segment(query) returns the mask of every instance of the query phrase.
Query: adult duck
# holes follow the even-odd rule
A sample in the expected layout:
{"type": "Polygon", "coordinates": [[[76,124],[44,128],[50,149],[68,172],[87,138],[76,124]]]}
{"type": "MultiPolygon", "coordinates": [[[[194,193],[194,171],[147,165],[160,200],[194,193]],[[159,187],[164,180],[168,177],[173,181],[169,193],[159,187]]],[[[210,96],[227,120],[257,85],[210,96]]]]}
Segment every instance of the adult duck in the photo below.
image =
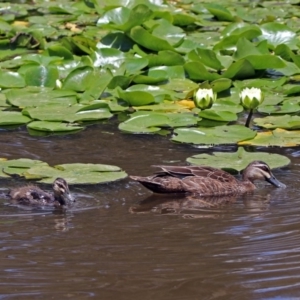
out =
{"type": "Polygon", "coordinates": [[[242,174],[242,180],[240,181],[230,174],[222,170],[206,166],[154,166],[160,168],[160,171],[151,176],[145,177],[129,176],[134,180],[139,182],[147,188],[156,193],[194,193],[203,196],[218,196],[240,194],[253,191],[256,187],[253,182],[256,180],[264,180],[277,187],[285,187],[285,185],[278,181],[272,173],[269,166],[265,162],[259,161],[253,161],[245,168],[242,174]]]}
{"type": "Polygon", "coordinates": [[[16,188],[10,191],[8,195],[11,199],[11,202],[16,203],[23,205],[38,206],[44,206],[65,207],[69,205],[73,200],[72,196],[71,196],[67,182],[62,178],[57,178],[53,183],[53,193],[46,192],[36,186],[32,185],[16,188]]]}

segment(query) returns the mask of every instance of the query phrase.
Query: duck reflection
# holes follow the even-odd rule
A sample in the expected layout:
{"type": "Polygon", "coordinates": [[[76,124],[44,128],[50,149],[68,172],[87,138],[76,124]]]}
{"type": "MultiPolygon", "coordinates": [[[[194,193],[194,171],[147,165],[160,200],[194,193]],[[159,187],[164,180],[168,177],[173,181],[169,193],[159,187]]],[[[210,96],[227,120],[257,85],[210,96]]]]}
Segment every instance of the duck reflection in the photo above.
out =
{"type": "Polygon", "coordinates": [[[202,197],[196,194],[186,195],[170,194],[164,195],[152,194],[147,198],[133,205],[129,208],[129,212],[135,214],[151,213],[174,215],[180,215],[185,218],[214,218],[214,219],[222,217],[231,206],[233,204],[240,200],[240,202],[248,212],[257,214],[258,213],[264,212],[269,209],[270,203],[270,195],[255,195],[251,194],[237,195],[219,197],[215,196],[211,197],[202,197]]]}
{"type": "Polygon", "coordinates": [[[221,208],[226,205],[234,203],[238,198],[238,196],[208,197],[202,197],[194,194],[188,195],[180,195],[172,194],[162,195],[152,194],[152,195],[129,208],[129,212],[137,214],[146,213],[150,212],[162,214],[178,215],[182,215],[183,217],[196,218],[219,218],[222,212],[221,208]],[[207,214],[208,211],[211,214],[207,214]]]}

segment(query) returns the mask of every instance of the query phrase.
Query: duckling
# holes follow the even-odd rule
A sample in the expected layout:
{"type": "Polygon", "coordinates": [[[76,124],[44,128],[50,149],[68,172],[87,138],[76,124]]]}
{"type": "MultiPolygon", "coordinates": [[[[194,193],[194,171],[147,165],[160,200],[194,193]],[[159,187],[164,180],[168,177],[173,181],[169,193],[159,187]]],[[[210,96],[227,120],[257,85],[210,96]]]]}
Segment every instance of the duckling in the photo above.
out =
{"type": "Polygon", "coordinates": [[[61,207],[65,207],[69,204],[74,201],[70,193],[68,185],[66,181],[62,178],[56,178],[53,184],[53,194],[44,191],[38,187],[32,185],[16,188],[10,191],[8,195],[11,199],[11,201],[22,205],[39,206],[48,206],[61,207]]]}
{"type": "Polygon", "coordinates": [[[256,180],[264,180],[279,188],[280,187],[285,187],[285,185],[278,181],[272,173],[269,166],[264,161],[252,161],[244,170],[242,176],[242,180],[240,181],[230,174],[222,170],[206,166],[155,166],[162,170],[149,177],[129,176],[134,180],[139,182],[147,188],[156,193],[194,193],[203,196],[219,196],[239,194],[253,191],[256,187],[253,182],[256,180]]]}

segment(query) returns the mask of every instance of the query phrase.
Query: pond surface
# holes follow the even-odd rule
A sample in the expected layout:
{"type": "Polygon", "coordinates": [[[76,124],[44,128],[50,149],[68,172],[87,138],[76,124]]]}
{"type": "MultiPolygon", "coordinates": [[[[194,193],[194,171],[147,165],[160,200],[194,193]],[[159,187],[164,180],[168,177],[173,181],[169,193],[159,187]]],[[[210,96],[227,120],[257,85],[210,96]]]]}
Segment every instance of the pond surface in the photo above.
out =
{"type": "MultiPolygon", "coordinates": [[[[127,179],[116,183],[93,186],[70,186],[78,201],[75,208],[65,213],[48,210],[28,210],[7,205],[7,200],[1,199],[0,248],[1,267],[0,274],[0,299],[97,299],[164,300],[173,299],[300,299],[300,213],[298,180],[300,171],[299,148],[279,149],[271,148],[270,151],[287,155],[292,161],[290,167],[273,172],[277,178],[288,186],[285,190],[262,185],[253,194],[229,200],[221,207],[206,207],[200,199],[176,198],[172,196],[154,196],[140,185],[127,179]]],[[[184,145],[173,144],[164,137],[129,135],[118,132],[115,124],[92,126],[79,134],[61,137],[30,137],[25,130],[0,132],[1,157],[12,159],[23,157],[42,160],[52,165],[64,163],[98,163],[118,165],[131,175],[147,175],[153,173],[152,164],[184,164],[187,157],[207,150],[184,145]]],[[[19,179],[1,180],[1,191],[23,184],[19,179]]]]}

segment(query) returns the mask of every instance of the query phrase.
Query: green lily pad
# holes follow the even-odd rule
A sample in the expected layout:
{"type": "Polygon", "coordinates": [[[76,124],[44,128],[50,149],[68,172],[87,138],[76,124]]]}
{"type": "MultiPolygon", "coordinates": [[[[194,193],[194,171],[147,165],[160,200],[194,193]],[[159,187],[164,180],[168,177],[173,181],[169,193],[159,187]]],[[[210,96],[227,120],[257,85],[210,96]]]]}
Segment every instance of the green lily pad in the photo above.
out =
{"type": "Polygon", "coordinates": [[[261,127],[269,129],[281,128],[286,129],[299,129],[300,127],[300,117],[298,116],[282,115],[284,116],[269,116],[262,118],[256,118],[253,120],[255,124],[261,127]]]}
{"type": "Polygon", "coordinates": [[[77,103],[77,95],[75,92],[66,90],[57,90],[34,88],[33,89],[29,88],[22,89],[12,89],[5,93],[7,100],[10,104],[21,108],[28,107],[40,106],[46,104],[58,104],[68,106],[77,103]]]}
{"type": "Polygon", "coordinates": [[[222,169],[230,169],[238,171],[245,169],[249,163],[253,161],[258,160],[266,162],[271,168],[277,168],[281,167],[286,166],[290,163],[290,159],[285,156],[277,154],[273,154],[261,152],[249,152],[245,151],[243,147],[239,147],[237,152],[233,153],[223,152],[213,152],[212,155],[208,154],[201,154],[190,156],[192,157],[187,158],[187,162],[196,165],[204,165],[222,169]]]}
{"type": "Polygon", "coordinates": [[[169,42],[157,37],[153,35],[142,27],[140,26],[136,26],[130,30],[130,35],[129,33],[130,38],[136,42],[138,44],[150,50],[155,51],[170,50],[174,50],[174,49],[169,43],[169,42]]]}
{"type": "Polygon", "coordinates": [[[114,181],[126,178],[127,176],[126,172],[122,171],[119,167],[110,165],[96,164],[91,164],[76,163],[72,164],[67,164],[57,165],[53,167],[47,166],[40,166],[32,167],[22,174],[27,179],[34,179],[40,182],[52,184],[54,180],[58,177],[62,177],[70,184],[92,184],[105,183],[114,181]]]}
{"type": "Polygon", "coordinates": [[[165,51],[160,51],[156,54],[151,54],[145,57],[149,60],[149,67],[162,66],[176,66],[183,65],[185,62],[184,58],[179,54],[173,51],[167,50],[163,50],[165,51]]]}
{"type": "Polygon", "coordinates": [[[58,165],[53,167],[49,166],[47,163],[37,160],[25,159],[7,160],[3,158],[0,158],[0,177],[6,178],[10,175],[16,175],[24,177],[28,179],[40,180],[38,181],[52,184],[57,177],[61,177],[67,180],[68,184],[94,184],[110,182],[122,179],[127,177],[127,174],[118,167],[117,166],[100,164],[87,164],[79,163],[58,165]]]}
{"type": "Polygon", "coordinates": [[[221,77],[220,75],[216,73],[212,73],[208,71],[204,65],[199,61],[194,61],[192,62],[187,62],[184,66],[185,70],[190,78],[193,80],[197,80],[198,81],[203,80],[207,80],[212,81],[217,79],[221,77]]]}
{"type": "Polygon", "coordinates": [[[258,132],[254,139],[252,139],[245,141],[239,142],[239,145],[246,145],[261,146],[268,147],[272,146],[287,147],[292,147],[300,145],[300,131],[298,130],[289,131],[284,129],[278,128],[272,131],[262,132],[258,132]]]}
{"type": "Polygon", "coordinates": [[[151,16],[152,12],[147,6],[143,4],[139,4],[132,9],[125,7],[119,7],[112,9],[107,12],[101,17],[98,19],[97,24],[99,26],[104,26],[123,31],[128,31],[133,27],[141,24],[145,21],[151,16]]]}
{"type": "Polygon", "coordinates": [[[2,70],[0,70],[0,87],[3,88],[21,88],[25,86],[25,79],[19,74],[15,72],[6,72],[2,70]]]}
{"type": "Polygon", "coordinates": [[[98,120],[109,119],[112,115],[107,107],[97,108],[93,109],[93,106],[85,106],[77,104],[72,106],[63,106],[53,104],[55,105],[46,105],[38,107],[28,108],[23,110],[23,114],[29,115],[33,119],[44,121],[51,121],[56,122],[63,121],[67,122],[86,121],[94,121],[98,120]]]}
{"type": "Polygon", "coordinates": [[[83,129],[84,127],[67,123],[57,122],[39,121],[36,121],[29,123],[27,126],[28,129],[37,130],[35,131],[55,132],[68,132],[79,131],[83,129]]]}
{"type": "Polygon", "coordinates": [[[209,67],[216,70],[221,70],[223,67],[221,63],[218,59],[216,54],[213,50],[200,48],[197,48],[189,53],[188,56],[189,59],[195,61],[199,61],[208,67],[209,67]]]}
{"type": "Polygon", "coordinates": [[[180,44],[182,40],[186,35],[183,30],[179,27],[173,25],[165,19],[161,19],[157,24],[152,32],[153,36],[155,36],[164,40],[168,42],[171,46],[175,47],[180,44]]]}
{"type": "Polygon", "coordinates": [[[44,166],[48,164],[39,160],[33,160],[24,158],[18,159],[8,160],[4,158],[0,158],[0,177],[6,178],[11,177],[8,175],[17,175],[21,176],[22,173],[27,170],[31,167],[36,166],[44,166]]]}
{"type": "Polygon", "coordinates": [[[205,8],[213,15],[219,20],[224,21],[233,21],[234,19],[234,18],[230,12],[225,7],[218,4],[212,3],[208,4],[205,4],[205,8]]]}
{"type": "Polygon", "coordinates": [[[53,89],[56,85],[56,81],[59,77],[59,73],[57,67],[53,65],[47,65],[49,66],[41,65],[36,65],[32,64],[27,66],[26,70],[23,71],[24,76],[26,84],[27,85],[31,86],[46,87],[53,87],[53,89]]]}
{"type": "Polygon", "coordinates": [[[31,121],[31,120],[29,117],[25,116],[20,112],[12,111],[0,111],[0,124],[1,126],[25,124],[31,121]]]}
{"type": "Polygon", "coordinates": [[[261,40],[267,40],[270,45],[276,46],[281,44],[285,44],[292,48],[296,47],[296,46],[298,42],[296,35],[296,33],[287,26],[283,24],[270,22],[264,24],[260,26],[261,31],[262,29],[262,35],[258,38],[261,40]]]}
{"type": "Polygon", "coordinates": [[[137,106],[133,108],[137,111],[142,110],[150,111],[163,112],[189,112],[190,110],[185,106],[177,102],[175,102],[165,101],[165,102],[157,104],[148,105],[142,106],[137,106]]]}
{"type": "Polygon", "coordinates": [[[291,102],[287,101],[284,101],[281,106],[276,105],[276,106],[267,105],[259,107],[258,110],[260,113],[273,114],[282,114],[295,113],[299,111],[300,111],[300,107],[298,103],[291,102]]]}
{"type": "Polygon", "coordinates": [[[237,115],[234,113],[230,111],[217,111],[213,108],[210,109],[202,110],[199,114],[200,117],[216,121],[229,122],[238,120],[237,119],[237,115]]]}
{"type": "Polygon", "coordinates": [[[126,132],[135,133],[152,133],[160,131],[162,127],[180,127],[196,125],[200,119],[195,116],[191,113],[166,113],[150,112],[140,111],[132,114],[130,118],[126,121],[119,124],[119,129],[126,132]]]}
{"type": "Polygon", "coordinates": [[[214,145],[225,144],[235,144],[242,141],[254,138],[256,134],[256,132],[244,126],[238,125],[225,126],[219,126],[215,128],[179,128],[174,130],[175,136],[173,136],[171,140],[177,142],[193,144],[204,145],[208,147],[213,147],[214,145]]]}
{"type": "Polygon", "coordinates": [[[230,66],[222,75],[223,78],[236,79],[242,79],[252,77],[255,75],[255,70],[251,63],[248,60],[242,59],[234,63],[230,65],[230,66]]]}

